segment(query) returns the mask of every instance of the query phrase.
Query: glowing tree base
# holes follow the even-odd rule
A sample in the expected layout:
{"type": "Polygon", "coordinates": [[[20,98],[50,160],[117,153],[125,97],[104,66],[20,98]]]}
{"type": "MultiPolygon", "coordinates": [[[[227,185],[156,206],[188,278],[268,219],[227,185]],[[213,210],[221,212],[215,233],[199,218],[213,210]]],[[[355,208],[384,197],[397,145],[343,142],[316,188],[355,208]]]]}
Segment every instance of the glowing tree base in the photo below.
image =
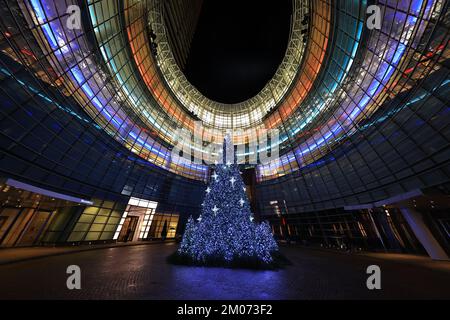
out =
{"type": "Polygon", "coordinates": [[[238,165],[217,165],[210,184],[207,189],[201,215],[196,222],[190,217],[187,224],[180,248],[177,252],[177,262],[184,264],[199,265],[249,267],[260,267],[271,266],[274,262],[274,258],[278,252],[278,247],[273,237],[269,224],[265,223],[258,224],[254,222],[245,191],[245,186],[240,176],[238,165]]]}

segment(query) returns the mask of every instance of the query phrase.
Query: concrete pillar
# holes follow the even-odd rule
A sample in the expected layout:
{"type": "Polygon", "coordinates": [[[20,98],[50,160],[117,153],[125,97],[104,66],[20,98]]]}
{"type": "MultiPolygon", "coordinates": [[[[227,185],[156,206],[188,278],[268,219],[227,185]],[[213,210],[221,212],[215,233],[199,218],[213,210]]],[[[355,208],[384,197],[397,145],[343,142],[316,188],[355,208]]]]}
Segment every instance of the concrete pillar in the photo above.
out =
{"type": "Polygon", "coordinates": [[[414,209],[408,208],[400,208],[401,211],[406,221],[407,221],[415,235],[429,255],[433,260],[450,260],[449,256],[447,254],[435,238],[423,220],[422,214],[414,209]]]}

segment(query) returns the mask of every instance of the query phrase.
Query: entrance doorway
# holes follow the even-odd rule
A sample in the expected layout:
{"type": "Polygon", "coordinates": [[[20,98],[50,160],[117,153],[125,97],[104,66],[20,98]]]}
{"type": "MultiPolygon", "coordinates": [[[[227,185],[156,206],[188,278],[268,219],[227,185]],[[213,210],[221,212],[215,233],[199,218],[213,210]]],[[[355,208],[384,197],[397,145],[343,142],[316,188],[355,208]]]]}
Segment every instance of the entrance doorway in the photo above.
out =
{"type": "Polygon", "coordinates": [[[119,235],[118,241],[121,242],[126,242],[133,241],[134,237],[138,224],[139,220],[139,216],[127,216],[125,219],[122,229],[119,235]]]}
{"type": "Polygon", "coordinates": [[[45,229],[49,222],[53,212],[47,211],[35,211],[30,221],[24,230],[16,246],[31,246],[37,243],[42,233],[45,229]]]}
{"type": "Polygon", "coordinates": [[[123,214],[116,231],[113,239],[120,242],[127,241],[137,241],[147,239],[149,231],[158,203],[147,200],[135,198],[131,197],[127,207],[123,214]]]}

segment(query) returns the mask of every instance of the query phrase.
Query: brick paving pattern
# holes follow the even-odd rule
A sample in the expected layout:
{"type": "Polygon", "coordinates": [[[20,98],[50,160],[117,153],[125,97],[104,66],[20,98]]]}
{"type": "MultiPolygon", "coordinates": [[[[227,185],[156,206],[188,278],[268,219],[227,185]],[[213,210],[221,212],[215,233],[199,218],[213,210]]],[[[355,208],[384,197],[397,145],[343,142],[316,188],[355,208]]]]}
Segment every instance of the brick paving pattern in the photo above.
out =
{"type": "Polygon", "coordinates": [[[413,263],[406,263],[400,259],[380,259],[376,257],[360,255],[350,255],[300,248],[282,248],[284,253],[294,264],[278,271],[262,271],[175,266],[167,264],[165,258],[176,249],[176,244],[156,244],[154,245],[110,248],[42,258],[0,266],[0,299],[406,299],[450,299],[450,273],[444,268],[434,268],[413,263]],[[372,264],[380,265],[382,273],[382,291],[369,291],[366,287],[366,267],[372,264]],[[73,264],[80,266],[82,271],[82,289],[70,291],[66,287],[66,267],[73,264]]]}

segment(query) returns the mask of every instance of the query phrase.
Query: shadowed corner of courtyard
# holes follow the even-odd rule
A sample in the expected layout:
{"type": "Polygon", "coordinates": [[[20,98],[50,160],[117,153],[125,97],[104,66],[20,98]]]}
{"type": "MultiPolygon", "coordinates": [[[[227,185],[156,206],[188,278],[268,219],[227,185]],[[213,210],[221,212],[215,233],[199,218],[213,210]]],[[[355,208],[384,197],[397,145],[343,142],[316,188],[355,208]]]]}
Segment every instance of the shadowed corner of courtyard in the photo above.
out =
{"type": "Polygon", "coordinates": [[[174,243],[159,244],[106,248],[46,257],[0,265],[0,299],[179,299],[183,300],[188,299],[253,299],[257,300],[310,299],[450,299],[450,262],[434,262],[426,257],[388,254],[348,254],[297,247],[282,247],[281,251],[292,264],[278,270],[255,270],[182,266],[168,264],[166,258],[178,248],[174,243]],[[381,290],[368,290],[366,283],[368,278],[367,269],[371,265],[380,266],[381,276],[381,290]],[[81,290],[71,290],[67,289],[67,268],[71,265],[79,266],[81,275],[80,280],[81,290]]]}

